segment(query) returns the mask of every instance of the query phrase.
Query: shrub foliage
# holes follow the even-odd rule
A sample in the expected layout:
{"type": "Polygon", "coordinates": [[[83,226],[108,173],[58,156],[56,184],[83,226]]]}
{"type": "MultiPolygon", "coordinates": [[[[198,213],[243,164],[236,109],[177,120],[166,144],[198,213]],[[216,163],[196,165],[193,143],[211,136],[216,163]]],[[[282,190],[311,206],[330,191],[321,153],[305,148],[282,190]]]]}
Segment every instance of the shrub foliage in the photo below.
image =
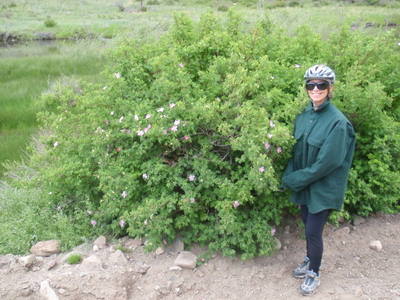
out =
{"type": "Polygon", "coordinates": [[[109,79],[107,86],[86,86],[81,92],[65,89],[43,98],[43,102],[52,109],[52,113],[42,113],[40,117],[45,128],[51,129],[51,134],[43,138],[47,147],[46,163],[39,178],[55,208],[69,215],[77,215],[95,229],[115,234],[145,237],[150,249],[181,236],[187,246],[194,243],[206,244],[226,255],[242,254],[243,259],[269,253],[275,248],[270,229],[296,208],[288,200],[288,194],[279,191],[281,174],[290,155],[294,139],[291,134],[294,117],[308,101],[302,87],[302,77],[306,68],[315,63],[326,63],[336,70],[338,77],[335,101],[354,123],[358,139],[356,156],[345,203],[345,214],[367,214],[380,210],[393,211],[399,208],[400,181],[399,176],[399,75],[400,55],[395,36],[390,31],[374,37],[345,29],[325,40],[307,28],[301,28],[296,35],[290,37],[267,21],[262,22],[249,32],[242,31],[240,18],[230,11],[228,20],[223,22],[210,14],[203,15],[198,23],[183,15],[177,16],[170,32],[158,41],[146,44],[124,43],[113,55],[114,63],[107,72],[109,79]]]}

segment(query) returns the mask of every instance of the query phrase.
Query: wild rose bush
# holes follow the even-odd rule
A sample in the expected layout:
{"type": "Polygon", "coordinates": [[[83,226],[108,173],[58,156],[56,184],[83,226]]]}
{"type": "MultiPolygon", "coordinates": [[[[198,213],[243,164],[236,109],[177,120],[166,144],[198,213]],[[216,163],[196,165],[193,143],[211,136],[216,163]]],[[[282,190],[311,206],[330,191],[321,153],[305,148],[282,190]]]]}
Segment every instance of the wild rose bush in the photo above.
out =
{"type": "Polygon", "coordinates": [[[335,102],[354,121],[358,136],[356,160],[351,174],[344,215],[356,213],[367,214],[375,210],[398,210],[399,174],[398,102],[399,98],[398,72],[399,54],[394,35],[387,33],[380,37],[365,36],[358,33],[345,31],[324,40],[307,28],[302,28],[295,37],[289,37],[268,22],[262,22],[250,32],[243,32],[239,18],[231,12],[228,20],[224,23],[208,13],[195,23],[185,16],[178,16],[171,31],[157,42],[140,45],[132,41],[121,46],[114,54],[114,64],[105,72],[109,78],[107,86],[85,86],[79,93],[68,88],[43,98],[43,103],[55,110],[40,115],[44,128],[51,128],[51,134],[43,138],[48,150],[39,180],[56,210],[76,217],[77,222],[84,222],[95,231],[146,238],[148,247],[152,249],[179,236],[187,245],[197,243],[209,245],[211,250],[221,251],[226,255],[240,254],[245,258],[271,253],[274,248],[273,227],[281,222],[282,216],[297,210],[288,200],[288,193],[280,191],[280,179],[294,144],[292,134],[294,118],[308,102],[303,89],[302,77],[306,68],[318,62],[325,62],[338,72],[338,79],[335,102]],[[381,55],[382,48],[391,61],[381,55]]]}

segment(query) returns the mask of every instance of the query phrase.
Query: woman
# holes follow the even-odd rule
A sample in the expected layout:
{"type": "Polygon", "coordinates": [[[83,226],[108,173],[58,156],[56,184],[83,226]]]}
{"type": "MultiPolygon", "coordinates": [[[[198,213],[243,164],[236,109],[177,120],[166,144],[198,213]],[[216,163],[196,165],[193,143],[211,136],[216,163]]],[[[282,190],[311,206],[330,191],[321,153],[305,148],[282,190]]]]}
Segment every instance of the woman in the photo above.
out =
{"type": "Polygon", "coordinates": [[[319,272],[323,251],[323,242],[322,237],[323,229],[331,210],[340,210],[343,203],[344,195],[355,146],[355,136],[353,127],[349,121],[331,102],[332,93],[335,76],[334,72],[326,65],[314,65],[306,71],[304,77],[306,90],[311,101],[302,113],[296,117],[294,135],[297,141],[294,147],[293,156],[288,165],[283,176],[283,186],[290,189],[292,193],[291,200],[300,206],[302,219],[305,229],[307,251],[304,261],[292,272],[296,278],[305,278],[300,287],[301,294],[306,295],[314,293],[320,283],[320,276],[319,272]]]}

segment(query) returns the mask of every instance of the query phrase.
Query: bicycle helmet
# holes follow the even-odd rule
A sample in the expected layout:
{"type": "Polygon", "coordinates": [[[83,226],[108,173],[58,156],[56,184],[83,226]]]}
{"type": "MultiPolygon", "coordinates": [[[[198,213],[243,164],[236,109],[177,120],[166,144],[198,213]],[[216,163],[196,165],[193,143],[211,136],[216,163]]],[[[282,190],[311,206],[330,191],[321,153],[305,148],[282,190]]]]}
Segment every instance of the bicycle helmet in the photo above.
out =
{"type": "Polygon", "coordinates": [[[305,72],[304,77],[305,81],[316,79],[326,80],[332,84],[335,82],[335,74],[333,70],[329,67],[325,65],[321,64],[318,64],[311,67],[305,72]]]}

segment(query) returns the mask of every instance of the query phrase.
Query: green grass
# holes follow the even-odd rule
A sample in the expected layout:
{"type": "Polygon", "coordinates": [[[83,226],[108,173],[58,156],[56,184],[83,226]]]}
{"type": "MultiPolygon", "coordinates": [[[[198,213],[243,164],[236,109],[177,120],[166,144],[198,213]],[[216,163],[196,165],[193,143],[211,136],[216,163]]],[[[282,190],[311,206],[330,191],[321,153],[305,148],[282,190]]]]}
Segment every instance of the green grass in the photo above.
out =
{"type": "Polygon", "coordinates": [[[291,31],[305,24],[315,27],[317,31],[328,32],[343,24],[356,24],[362,27],[367,23],[374,23],[382,25],[389,23],[399,23],[400,7],[400,1],[389,1],[398,7],[360,6],[350,6],[338,1],[321,1],[317,3],[310,1],[299,1],[303,7],[285,7],[273,9],[267,9],[268,5],[274,1],[254,1],[258,3],[249,7],[239,4],[247,1],[239,1],[237,6],[231,1],[159,1],[160,5],[146,5],[148,1],[144,1],[148,11],[140,12],[140,1],[78,0],[60,1],[38,0],[5,0],[6,3],[14,3],[14,6],[6,5],[0,6],[0,31],[12,32],[27,37],[34,38],[38,33],[49,32],[60,38],[102,37],[107,38],[123,35],[138,38],[158,37],[163,33],[167,31],[173,20],[173,15],[178,12],[184,13],[195,19],[205,12],[210,10],[219,15],[226,15],[226,12],[222,12],[217,9],[223,4],[227,7],[235,7],[245,18],[249,24],[253,24],[267,12],[273,22],[291,31]],[[51,27],[45,26],[48,20],[54,21],[55,25],[51,27]],[[320,6],[322,2],[330,3],[330,6],[320,6]],[[124,11],[119,10],[118,3],[123,7],[124,11]]]}
{"type": "MultiPolygon", "coordinates": [[[[0,164],[7,160],[18,160],[25,148],[31,135],[37,127],[36,118],[37,108],[35,102],[41,94],[50,84],[61,76],[73,76],[91,81],[97,80],[100,72],[104,66],[104,50],[106,45],[98,41],[67,43],[62,42],[52,43],[46,45],[32,44],[0,49],[0,164]]],[[[4,173],[4,167],[0,165],[0,173],[4,173]]]]}

